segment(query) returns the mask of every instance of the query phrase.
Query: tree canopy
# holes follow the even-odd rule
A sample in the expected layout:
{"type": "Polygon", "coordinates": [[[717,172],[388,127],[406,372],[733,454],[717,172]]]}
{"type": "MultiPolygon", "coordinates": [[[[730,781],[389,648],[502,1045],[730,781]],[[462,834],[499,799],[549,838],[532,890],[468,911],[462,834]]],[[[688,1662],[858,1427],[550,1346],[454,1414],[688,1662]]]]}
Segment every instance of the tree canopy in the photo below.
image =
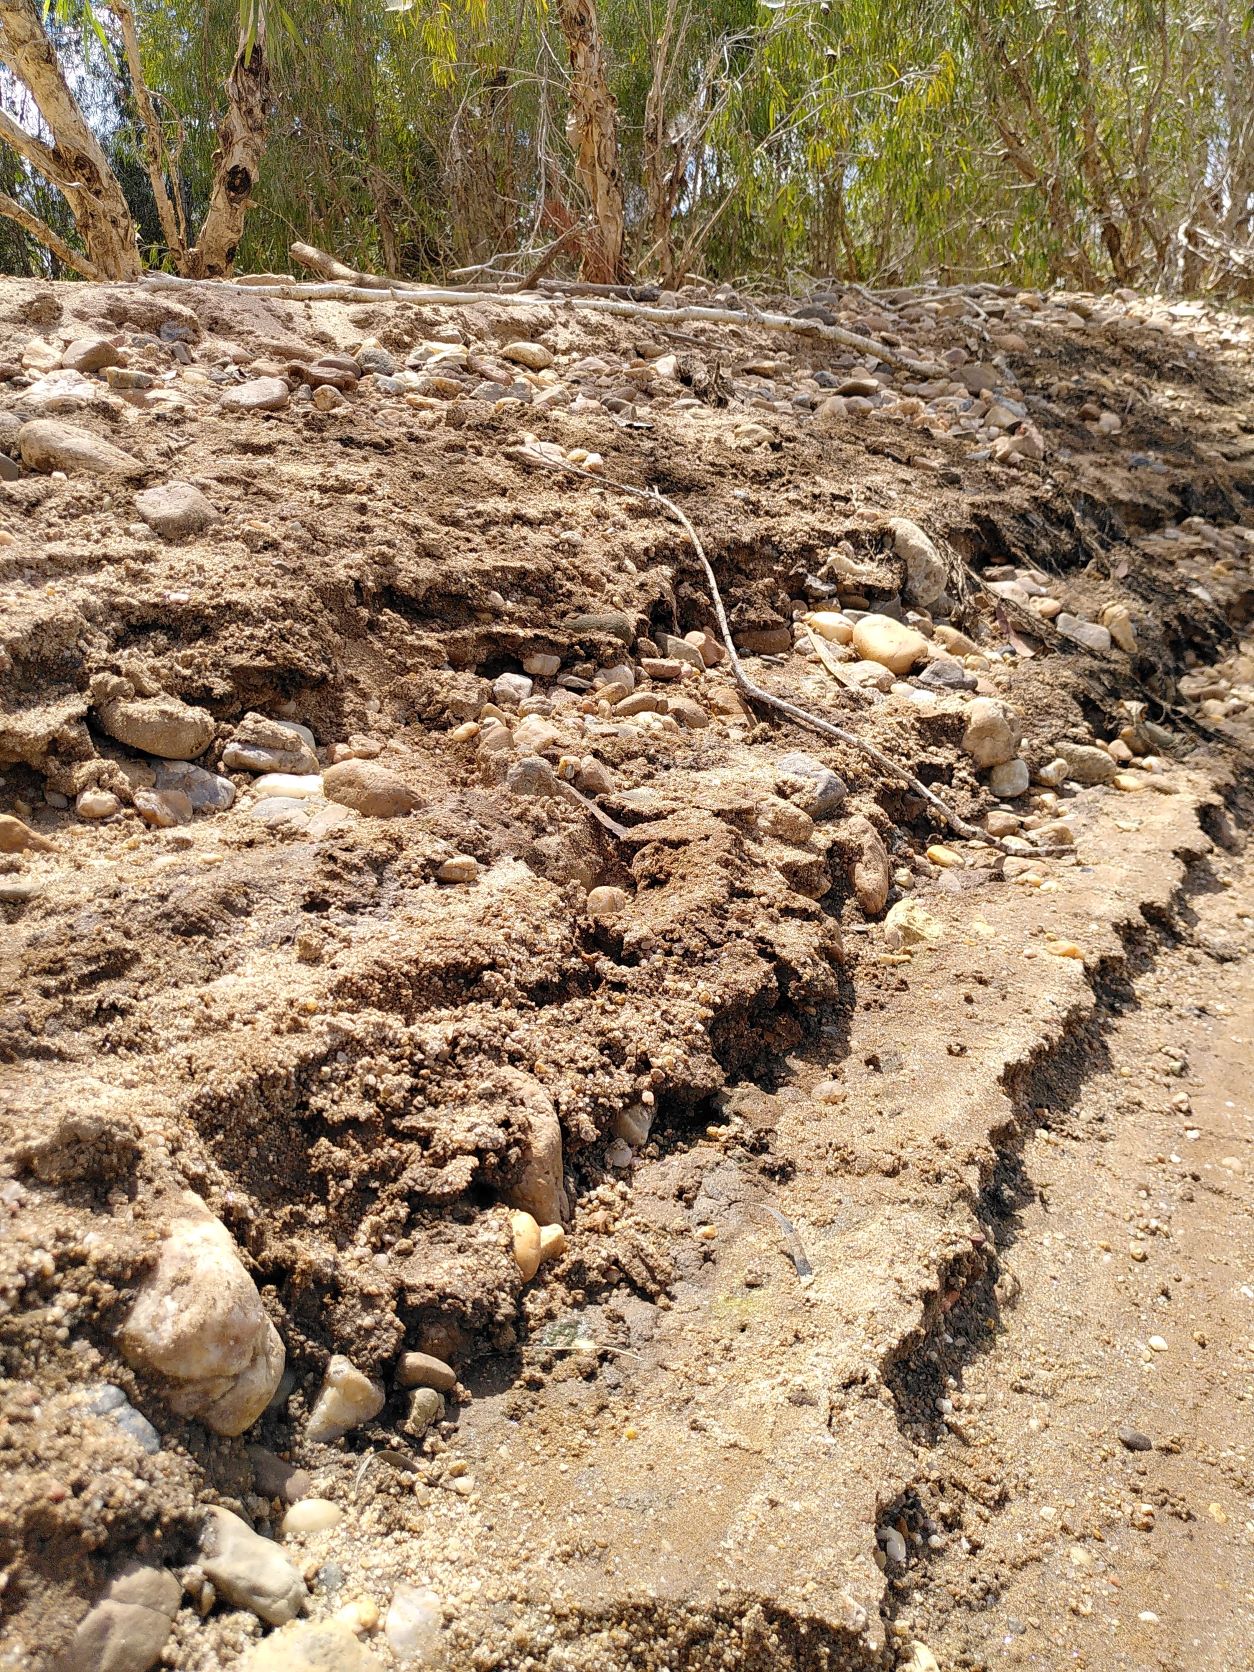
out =
{"type": "Polygon", "coordinates": [[[290,10],[270,0],[63,0],[41,15],[34,0],[0,0],[0,265],[10,271],[126,275],[127,257],[94,248],[126,213],[137,228],[137,262],[194,273],[287,269],[292,241],[311,242],[356,267],[411,278],[484,270],[520,276],[557,240],[556,267],[602,279],[710,280],[777,285],[824,277],[880,285],[921,279],[1136,284],[1254,296],[1254,33],[1249,6],[1234,0],[518,0],[290,0],[290,10]],[[45,35],[82,133],[32,61],[31,22],[45,35]],[[86,181],[67,166],[95,145],[105,166],[86,181]]]}

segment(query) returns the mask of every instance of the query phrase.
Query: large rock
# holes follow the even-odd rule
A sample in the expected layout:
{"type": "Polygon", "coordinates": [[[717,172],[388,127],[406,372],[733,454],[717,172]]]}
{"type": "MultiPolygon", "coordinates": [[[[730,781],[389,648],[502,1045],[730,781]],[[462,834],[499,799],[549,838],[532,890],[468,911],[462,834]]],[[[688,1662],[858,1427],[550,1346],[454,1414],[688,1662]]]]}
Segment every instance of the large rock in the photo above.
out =
{"type": "Polygon", "coordinates": [[[253,379],[225,392],[221,398],[220,405],[223,410],[241,413],[261,413],[281,410],[289,404],[290,392],[287,383],[279,377],[262,377],[253,379]]]}
{"type": "Polygon", "coordinates": [[[992,698],[975,698],[967,708],[967,722],[962,741],[963,750],[970,755],[978,767],[989,768],[1012,760],[1017,753],[1023,730],[1017,716],[1003,704],[992,698]]]}
{"type": "Polygon", "coordinates": [[[82,373],[98,373],[107,367],[122,364],[121,356],[118,349],[109,339],[96,336],[87,336],[73,340],[61,353],[60,366],[82,373]]]}
{"type": "Polygon", "coordinates": [[[241,1263],[230,1234],[193,1192],[179,1198],[179,1212],[158,1250],[155,1268],[144,1281],[118,1338],[123,1354],[132,1366],[157,1380],[168,1404],[183,1416],[196,1416],[219,1435],[238,1435],[258,1419],[276,1390],[284,1368],[284,1347],[263,1307],[254,1282],[241,1263]]]}
{"type": "Polygon", "coordinates": [[[50,472],[59,469],[69,474],[114,474],[132,477],[143,475],[146,467],[131,455],[89,431],[54,419],[37,419],[24,424],[18,434],[18,442],[23,463],[31,469],[50,472]]]}
{"type": "Polygon", "coordinates": [[[887,526],[893,535],[896,554],[904,560],[906,567],[906,582],[902,592],[905,600],[920,609],[931,609],[944,592],[947,580],[946,566],[933,542],[918,525],[906,518],[891,518],[887,526]]]}
{"type": "Polygon", "coordinates": [[[860,618],[854,626],[852,644],[858,655],[868,661],[876,662],[899,675],[908,673],[928,656],[928,641],[921,633],[891,617],[876,613],[870,613],[860,618]]]}
{"type": "Polygon", "coordinates": [[[337,763],[327,769],[323,776],[324,793],[327,799],[349,807],[365,816],[384,818],[403,816],[414,810],[421,802],[421,797],[397,774],[373,760],[353,759],[337,763]]]}
{"type": "Polygon", "coordinates": [[[274,1542],[258,1535],[240,1517],[216,1505],[208,1509],[200,1540],[199,1565],[222,1598],[238,1607],[246,1608],[271,1625],[284,1625],[299,1615],[307,1596],[306,1587],[297,1570],[274,1542]]]}
{"type": "Polygon", "coordinates": [[[192,484],[180,480],[142,490],[135,498],[135,509],[146,524],[165,539],[178,539],[200,532],[221,519],[221,515],[201,491],[192,484]]]}
{"type": "Polygon", "coordinates": [[[181,1601],[181,1585],[168,1570],[132,1564],[110,1582],[100,1602],[84,1617],[69,1648],[56,1661],[56,1672],[147,1672],[159,1661],[181,1601]]]}
{"type": "Polygon", "coordinates": [[[107,734],[131,748],[169,760],[189,760],[203,753],[214,739],[215,721],[207,710],[189,705],[165,693],[153,697],[113,699],[100,704],[97,711],[100,726],[107,734]]]}

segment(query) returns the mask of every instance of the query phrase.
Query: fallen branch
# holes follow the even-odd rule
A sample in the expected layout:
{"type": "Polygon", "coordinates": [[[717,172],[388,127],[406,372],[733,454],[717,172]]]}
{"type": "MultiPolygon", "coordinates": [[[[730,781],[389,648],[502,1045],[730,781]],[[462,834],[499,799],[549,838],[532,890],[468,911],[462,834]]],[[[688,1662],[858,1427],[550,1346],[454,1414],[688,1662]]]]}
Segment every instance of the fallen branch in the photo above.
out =
{"type": "MultiPolygon", "coordinates": [[[[869,337],[813,319],[756,311],[751,316],[740,310],[692,305],[670,309],[604,296],[535,296],[522,292],[405,286],[343,268],[350,278],[315,284],[298,281],[263,288],[274,299],[303,301],[336,300],[347,302],[394,300],[432,306],[459,306],[484,301],[503,306],[534,306],[537,300],[577,311],[650,321],[660,326],[705,323],[790,332],[831,342],[898,367],[920,377],[944,376],[944,368],[932,362],[919,361],[869,337]]],[[[204,281],[180,279],[171,275],[150,274],[143,281],[153,288],[171,288],[204,281]]],[[[308,253],[310,246],[294,246],[308,253]]]]}
{"type": "Polygon", "coordinates": [[[90,281],[99,278],[98,270],[86,256],[76,251],[39,217],[7,194],[0,194],[0,215],[12,220],[45,247],[64,265],[90,281]]]}
{"type": "Polygon", "coordinates": [[[682,526],[691,542],[706,579],[719,628],[736,682],[753,702],[774,709],[802,725],[853,748],[881,768],[908,785],[958,836],[996,848],[1002,845],[984,831],[962,819],[943,799],[877,746],[831,722],[769,692],[750,679],[739,658],[715,574],[693,524],[676,502],[654,488],[646,489],[545,456],[528,445],[511,450],[530,464],[574,474],[661,508],[682,526]]]}
{"type": "Polygon", "coordinates": [[[290,254],[299,264],[316,273],[325,280],[353,285],[372,290],[387,290],[393,288],[390,281],[382,277],[365,273],[345,265],[332,256],[310,245],[296,241],[290,247],[290,254]]]}

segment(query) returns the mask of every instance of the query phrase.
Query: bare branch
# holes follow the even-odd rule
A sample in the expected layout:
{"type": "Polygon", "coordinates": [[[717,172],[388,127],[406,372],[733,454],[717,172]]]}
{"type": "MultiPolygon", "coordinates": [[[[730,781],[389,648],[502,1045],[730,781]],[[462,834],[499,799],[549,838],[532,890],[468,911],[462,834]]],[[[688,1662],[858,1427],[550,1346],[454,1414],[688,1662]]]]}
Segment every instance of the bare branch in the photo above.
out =
{"type": "Polygon", "coordinates": [[[0,194],[0,215],[13,221],[45,247],[64,265],[90,281],[99,278],[99,271],[86,256],[74,250],[43,220],[7,194],[0,194]]]}
{"type": "Polygon", "coordinates": [[[178,262],[186,252],[187,240],[181,205],[172,200],[166,182],[167,173],[177,192],[177,181],[170,165],[159,120],[144,75],[134,17],[125,0],[103,0],[107,7],[118,20],[132,88],[141,119],[148,175],[153,191],[158,215],[167,246],[178,262]]]}

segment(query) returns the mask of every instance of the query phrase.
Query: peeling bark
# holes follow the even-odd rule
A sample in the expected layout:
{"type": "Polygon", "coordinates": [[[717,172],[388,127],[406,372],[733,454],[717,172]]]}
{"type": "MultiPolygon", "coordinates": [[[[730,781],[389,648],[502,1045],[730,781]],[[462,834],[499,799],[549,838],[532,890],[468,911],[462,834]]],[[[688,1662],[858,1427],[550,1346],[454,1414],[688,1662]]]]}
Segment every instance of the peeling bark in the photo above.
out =
{"type": "Polygon", "coordinates": [[[263,31],[259,29],[251,47],[242,38],[226,86],[228,106],[219,134],[219,142],[214,159],[214,176],[209,205],[196,245],[188,251],[186,272],[191,278],[222,277],[231,273],[253,191],[258,181],[267,132],[270,95],[270,82],[263,31]]]}
{"type": "Polygon", "coordinates": [[[50,146],[30,136],[8,117],[0,126],[0,136],[65,195],[94,271],[102,279],[135,279],[141,271],[134,220],[120,185],[67,84],[33,0],[0,0],[0,59],[29,90],[53,139],[50,146]]]}
{"type": "Polygon", "coordinates": [[[617,105],[609,89],[606,64],[593,0],[558,0],[557,17],[568,47],[571,69],[569,135],[575,153],[577,178],[590,205],[594,226],[585,243],[581,276],[590,283],[617,284],[627,277],[624,255],[625,220],[617,144],[617,105]]]}

